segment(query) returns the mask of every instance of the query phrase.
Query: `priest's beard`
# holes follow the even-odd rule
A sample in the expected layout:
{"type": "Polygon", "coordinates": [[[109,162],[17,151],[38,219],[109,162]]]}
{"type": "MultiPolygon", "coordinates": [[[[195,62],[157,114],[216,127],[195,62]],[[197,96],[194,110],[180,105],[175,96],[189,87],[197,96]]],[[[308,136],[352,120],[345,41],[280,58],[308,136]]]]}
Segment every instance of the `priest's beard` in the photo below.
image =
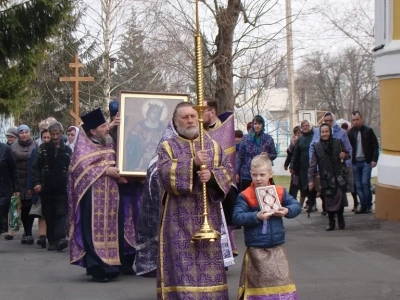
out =
{"type": "Polygon", "coordinates": [[[199,133],[199,126],[198,124],[196,125],[188,128],[180,127],[181,126],[177,125],[177,132],[181,135],[189,139],[193,139],[197,137],[199,133]]]}
{"type": "Polygon", "coordinates": [[[100,142],[101,145],[105,146],[112,143],[112,137],[108,134],[104,135],[100,135],[95,137],[95,139],[99,142],[100,142]]]}

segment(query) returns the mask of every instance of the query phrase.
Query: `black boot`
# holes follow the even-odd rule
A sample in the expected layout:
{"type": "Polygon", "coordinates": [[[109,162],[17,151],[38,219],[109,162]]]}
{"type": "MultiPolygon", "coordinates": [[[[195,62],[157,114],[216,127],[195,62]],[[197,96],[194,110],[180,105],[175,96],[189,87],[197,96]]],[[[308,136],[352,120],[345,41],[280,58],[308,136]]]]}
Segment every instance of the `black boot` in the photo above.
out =
{"type": "Polygon", "coordinates": [[[45,235],[41,235],[37,241],[37,244],[41,246],[42,248],[46,248],[47,244],[46,241],[46,237],[45,235]]]}
{"type": "Polygon", "coordinates": [[[332,212],[328,212],[329,221],[329,225],[326,227],[326,231],[331,231],[335,229],[335,222],[334,213],[332,212]]]}

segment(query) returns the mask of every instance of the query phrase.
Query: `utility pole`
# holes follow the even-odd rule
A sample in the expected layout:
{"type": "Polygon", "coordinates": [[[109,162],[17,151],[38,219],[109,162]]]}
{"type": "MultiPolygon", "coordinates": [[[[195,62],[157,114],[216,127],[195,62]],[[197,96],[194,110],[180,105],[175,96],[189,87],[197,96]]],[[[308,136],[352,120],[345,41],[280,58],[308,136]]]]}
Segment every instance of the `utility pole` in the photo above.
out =
{"type": "Polygon", "coordinates": [[[288,132],[291,132],[294,127],[296,123],[296,117],[295,94],[294,76],[293,57],[293,53],[292,30],[292,23],[291,0],[286,0],[286,21],[287,43],[287,62],[288,84],[289,106],[289,127],[288,132]]]}

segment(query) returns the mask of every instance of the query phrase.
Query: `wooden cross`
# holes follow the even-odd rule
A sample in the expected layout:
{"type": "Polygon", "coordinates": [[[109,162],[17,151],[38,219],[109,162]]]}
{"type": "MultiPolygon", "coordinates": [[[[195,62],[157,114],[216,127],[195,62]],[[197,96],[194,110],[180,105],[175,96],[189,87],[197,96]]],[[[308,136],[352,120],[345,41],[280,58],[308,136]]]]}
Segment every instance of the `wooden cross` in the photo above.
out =
{"type": "Polygon", "coordinates": [[[60,77],[60,81],[63,82],[74,82],[73,95],[74,93],[73,104],[73,110],[70,110],[70,114],[71,116],[74,120],[74,124],[75,126],[79,126],[81,122],[79,110],[79,82],[86,81],[86,82],[90,82],[94,81],[94,77],[79,77],[79,68],[81,68],[85,65],[79,62],[78,56],[79,55],[75,54],[73,63],[69,63],[69,67],[73,68],[74,70],[74,76],[72,77],[60,77]]]}

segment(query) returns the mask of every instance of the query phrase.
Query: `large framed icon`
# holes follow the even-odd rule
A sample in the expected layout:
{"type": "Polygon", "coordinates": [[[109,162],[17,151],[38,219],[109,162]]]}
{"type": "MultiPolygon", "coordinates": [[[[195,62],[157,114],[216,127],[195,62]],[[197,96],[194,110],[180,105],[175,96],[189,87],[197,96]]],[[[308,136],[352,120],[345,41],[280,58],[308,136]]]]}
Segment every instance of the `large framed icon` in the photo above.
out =
{"type": "Polygon", "coordinates": [[[128,176],[145,177],[147,169],[151,160],[155,155],[156,149],[165,129],[172,118],[174,110],[177,104],[184,101],[189,101],[189,95],[185,94],[160,93],[125,91],[121,91],[119,101],[119,113],[121,120],[118,132],[117,159],[117,165],[120,171],[120,176],[128,176]]]}

